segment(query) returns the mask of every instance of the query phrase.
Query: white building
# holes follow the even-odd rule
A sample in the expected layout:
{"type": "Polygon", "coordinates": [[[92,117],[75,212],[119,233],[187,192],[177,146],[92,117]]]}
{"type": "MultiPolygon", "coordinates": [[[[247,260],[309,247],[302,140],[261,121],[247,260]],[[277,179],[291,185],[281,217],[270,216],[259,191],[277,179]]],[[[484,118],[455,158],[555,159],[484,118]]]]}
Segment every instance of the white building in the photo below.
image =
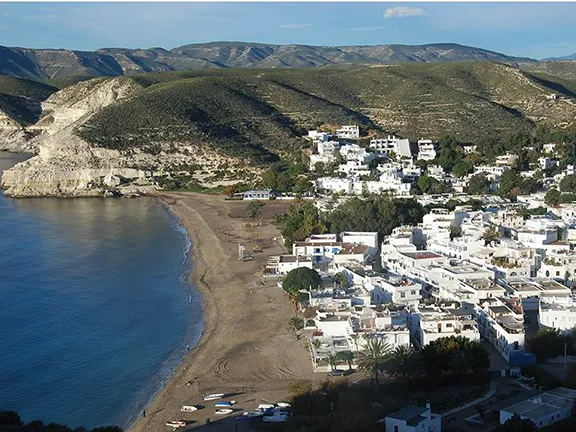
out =
{"type": "Polygon", "coordinates": [[[366,151],[366,149],[356,144],[347,144],[341,146],[339,151],[345,161],[355,161],[361,164],[366,164],[373,160],[375,156],[373,153],[366,151]]]}
{"type": "Polygon", "coordinates": [[[497,181],[506,169],[510,167],[504,166],[479,165],[474,167],[474,174],[485,173],[488,179],[493,181],[497,181]]]}
{"type": "Polygon", "coordinates": [[[392,153],[396,154],[399,157],[404,157],[409,158],[412,156],[411,153],[409,141],[408,139],[400,139],[394,136],[388,136],[387,138],[383,138],[377,139],[375,138],[370,141],[370,147],[377,155],[382,156],[388,156],[392,153]]]}
{"type": "Polygon", "coordinates": [[[371,292],[372,304],[376,305],[388,303],[407,305],[417,305],[420,301],[422,297],[421,293],[422,285],[405,277],[391,274],[387,274],[385,277],[379,276],[366,277],[365,288],[371,292]]]}
{"type": "Polygon", "coordinates": [[[484,299],[481,303],[475,306],[475,312],[481,336],[492,344],[505,360],[509,361],[511,354],[523,352],[525,337],[523,313],[520,305],[515,306],[520,308],[515,312],[501,300],[496,298],[484,299]]]}
{"type": "Polygon", "coordinates": [[[480,334],[472,310],[440,308],[435,306],[417,307],[409,316],[410,329],[414,338],[421,347],[425,347],[431,342],[444,337],[457,336],[461,336],[474,341],[480,341],[480,334]]]}
{"type": "Polygon", "coordinates": [[[538,395],[527,400],[500,410],[499,418],[501,426],[516,414],[523,419],[527,419],[533,422],[535,426],[539,429],[549,426],[557,422],[567,419],[571,417],[576,397],[576,390],[561,387],[559,387],[538,395]]]}
{"type": "Polygon", "coordinates": [[[355,245],[367,245],[370,249],[370,253],[373,254],[377,251],[379,247],[378,238],[378,232],[344,232],[340,234],[342,242],[349,243],[355,245]]]}
{"type": "Polygon", "coordinates": [[[554,143],[548,143],[543,145],[543,151],[546,153],[554,155],[556,152],[556,146],[558,146],[554,143]]]}
{"type": "Polygon", "coordinates": [[[327,193],[336,193],[349,195],[353,193],[354,180],[350,178],[328,177],[322,177],[317,179],[315,183],[315,188],[320,191],[323,191],[327,193]]]}
{"type": "Polygon", "coordinates": [[[539,304],[539,309],[538,320],[541,327],[555,328],[561,330],[572,330],[576,325],[576,305],[571,298],[569,304],[561,304],[554,302],[548,302],[542,299],[539,304]]]}
{"type": "Polygon", "coordinates": [[[442,428],[442,424],[441,415],[432,413],[431,411],[430,404],[427,404],[426,408],[415,406],[408,406],[388,416],[384,419],[385,427],[386,432],[441,432],[442,428]]]}
{"type": "Polygon", "coordinates": [[[336,131],[336,135],[340,138],[345,139],[357,139],[360,137],[360,133],[359,128],[357,125],[348,125],[344,126],[340,126],[342,127],[336,131]]]}
{"type": "Polygon", "coordinates": [[[313,144],[316,145],[321,142],[327,142],[329,138],[329,134],[325,132],[319,132],[315,130],[311,130],[309,131],[308,132],[308,138],[312,140],[313,144]]]}
{"type": "Polygon", "coordinates": [[[286,274],[292,270],[302,267],[313,268],[312,261],[310,257],[303,256],[285,255],[277,256],[270,257],[267,261],[266,268],[268,271],[268,273],[282,275],[286,274]]]}
{"type": "Polygon", "coordinates": [[[419,150],[417,160],[432,160],[436,158],[436,151],[434,146],[431,140],[426,140],[422,139],[418,141],[418,148],[419,150]]]}

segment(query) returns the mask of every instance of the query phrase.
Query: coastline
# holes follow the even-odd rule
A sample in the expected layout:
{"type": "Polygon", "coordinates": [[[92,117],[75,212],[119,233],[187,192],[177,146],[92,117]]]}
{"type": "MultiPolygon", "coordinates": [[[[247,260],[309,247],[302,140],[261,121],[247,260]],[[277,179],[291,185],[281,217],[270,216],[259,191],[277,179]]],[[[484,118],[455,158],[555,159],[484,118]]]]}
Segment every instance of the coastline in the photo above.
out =
{"type": "Polygon", "coordinates": [[[177,219],[193,243],[189,251],[193,264],[190,281],[202,297],[204,331],[198,343],[186,353],[172,375],[146,408],[146,417],[140,416],[129,430],[133,432],[157,431],[164,429],[166,421],[179,419],[188,421],[192,428],[205,424],[206,420],[225,425],[234,423],[234,419],[215,416],[210,404],[202,401],[202,394],[206,392],[225,392],[233,395],[239,409],[250,410],[261,401],[277,401],[288,396],[287,389],[290,382],[300,378],[314,379],[308,353],[303,340],[297,341],[286,325],[292,313],[289,301],[275,285],[275,281],[264,281],[260,274],[267,256],[282,253],[284,249],[272,238],[278,236],[277,228],[265,224],[257,228],[262,241],[264,253],[256,255],[254,260],[245,262],[237,260],[237,242],[248,243],[255,237],[254,229],[246,226],[247,219],[231,216],[232,212],[242,214],[247,203],[224,201],[221,196],[190,193],[158,193],[151,196],[160,200],[177,219]],[[205,404],[205,409],[192,413],[180,413],[180,405],[205,404]]]}

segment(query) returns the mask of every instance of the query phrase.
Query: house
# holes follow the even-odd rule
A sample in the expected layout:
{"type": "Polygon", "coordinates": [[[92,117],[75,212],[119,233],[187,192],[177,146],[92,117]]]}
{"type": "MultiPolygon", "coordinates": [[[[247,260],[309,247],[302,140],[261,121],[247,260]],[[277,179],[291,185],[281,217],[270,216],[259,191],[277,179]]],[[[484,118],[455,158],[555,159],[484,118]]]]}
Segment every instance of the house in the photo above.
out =
{"type": "Polygon", "coordinates": [[[431,140],[426,140],[422,139],[418,141],[418,155],[417,160],[432,160],[436,158],[436,151],[434,146],[431,140]]]}
{"type": "Polygon", "coordinates": [[[359,128],[357,125],[348,125],[344,126],[340,126],[342,127],[336,131],[336,134],[338,138],[347,139],[357,139],[360,137],[360,133],[359,128]]]}
{"type": "Polygon", "coordinates": [[[316,145],[322,142],[326,142],[329,138],[329,134],[325,132],[319,132],[315,130],[310,130],[312,131],[308,131],[308,135],[307,138],[312,140],[313,144],[316,145]]]}
{"type": "Polygon", "coordinates": [[[571,417],[576,397],[576,390],[560,387],[554,389],[500,410],[499,418],[500,424],[504,424],[509,419],[516,415],[523,419],[528,419],[532,421],[538,429],[544,428],[562,420],[567,419],[571,417]]]}
{"type": "Polygon", "coordinates": [[[386,432],[419,432],[423,431],[430,432],[441,432],[442,428],[442,424],[441,415],[432,413],[431,408],[428,402],[425,408],[416,406],[408,406],[388,416],[384,420],[386,432]]]}
{"type": "Polygon", "coordinates": [[[241,193],[244,200],[267,200],[272,198],[276,196],[272,190],[251,190],[241,193]]]}
{"type": "Polygon", "coordinates": [[[468,155],[474,153],[476,153],[477,149],[477,146],[475,145],[463,145],[462,148],[464,155],[468,155]]]}
{"type": "Polygon", "coordinates": [[[390,156],[391,153],[393,153],[399,157],[404,157],[409,158],[412,156],[411,153],[409,141],[408,139],[400,139],[394,136],[389,136],[386,138],[375,138],[370,141],[370,148],[379,156],[390,156]]]}
{"type": "Polygon", "coordinates": [[[461,336],[474,341],[480,341],[480,335],[472,310],[440,308],[436,306],[425,306],[421,307],[416,307],[410,314],[409,320],[411,333],[413,337],[421,347],[427,346],[431,342],[444,337],[457,336],[461,336]]]}
{"type": "Polygon", "coordinates": [[[379,246],[378,241],[378,232],[342,232],[340,235],[342,242],[349,243],[359,245],[367,245],[370,249],[371,255],[377,251],[379,246]]]}
{"type": "Polygon", "coordinates": [[[556,153],[556,147],[557,147],[556,143],[548,143],[543,145],[543,150],[545,153],[554,154],[556,153]]]}
{"type": "Polygon", "coordinates": [[[497,298],[483,299],[474,309],[481,336],[486,340],[490,342],[503,357],[508,362],[514,354],[523,352],[525,337],[523,311],[522,313],[521,303],[516,305],[516,311],[513,310],[503,301],[497,298]]]}
{"type": "Polygon", "coordinates": [[[283,275],[288,273],[292,270],[302,267],[306,267],[312,269],[313,267],[312,261],[310,257],[304,256],[284,255],[276,256],[270,257],[267,261],[266,267],[267,273],[272,274],[283,275]]]}
{"type": "Polygon", "coordinates": [[[371,292],[372,302],[376,305],[386,303],[390,303],[406,305],[417,305],[422,297],[421,293],[422,285],[405,277],[394,275],[389,273],[384,276],[374,276],[366,278],[365,287],[371,292]]]}
{"type": "Polygon", "coordinates": [[[501,166],[507,166],[509,167],[513,165],[518,159],[518,155],[512,154],[508,154],[507,152],[507,154],[499,156],[496,157],[496,165],[501,166]]]}
{"type": "Polygon", "coordinates": [[[545,300],[540,300],[538,315],[538,320],[541,327],[555,328],[561,330],[570,330],[576,326],[576,305],[574,301],[570,299],[569,303],[565,304],[561,304],[554,302],[548,302],[545,300]]]}

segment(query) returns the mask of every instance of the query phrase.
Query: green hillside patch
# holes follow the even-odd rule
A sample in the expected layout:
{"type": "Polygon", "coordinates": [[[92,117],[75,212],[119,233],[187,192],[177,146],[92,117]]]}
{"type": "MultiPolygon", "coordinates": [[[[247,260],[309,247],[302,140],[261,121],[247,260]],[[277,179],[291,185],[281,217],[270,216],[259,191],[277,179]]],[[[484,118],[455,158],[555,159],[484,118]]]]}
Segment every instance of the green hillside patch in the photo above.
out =
{"type": "Polygon", "coordinates": [[[52,94],[59,90],[57,88],[47,84],[27,79],[15,78],[8,76],[0,76],[0,94],[30,98],[35,100],[42,101],[48,98],[52,94]]]}

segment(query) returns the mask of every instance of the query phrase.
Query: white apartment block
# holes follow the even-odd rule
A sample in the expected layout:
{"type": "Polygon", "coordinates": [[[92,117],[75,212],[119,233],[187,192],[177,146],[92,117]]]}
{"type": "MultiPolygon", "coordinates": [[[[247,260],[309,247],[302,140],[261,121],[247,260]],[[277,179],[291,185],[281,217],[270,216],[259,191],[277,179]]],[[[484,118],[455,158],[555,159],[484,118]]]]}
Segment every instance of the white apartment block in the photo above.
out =
{"type": "Polygon", "coordinates": [[[379,247],[378,238],[378,232],[344,232],[340,234],[342,242],[349,243],[355,245],[365,245],[369,247],[371,254],[376,253],[379,247]]]}
{"type": "Polygon", "coordinates": [[[315,130],[310,130],[307,137],[312,140],[313,144],[316,145],[319,143],[328,141],[330,135],[328,133],[324,132],[319,132],[315,130]]]}
{"type": "Polygon", "coordinates": [[[435,306],[427,306],[416,308],[410,313],[409,320],[409,326],[413,337],[421,347],[425,347],[430,343],[440,338],[454,336],[461,336],[474,341],[480,341],[480,334],[472,310],[440,308],[435,306]]]}
{"type": "Polygon", "coordinates": [[[421,293],[422,285],[405,277],[389,274],[385,276],[378,276],[366,277],[365,288],[371,292],[372,304],[377,305],[389,303],[408,305],[418,305],[422,297],[421,293]]]}
{"type": "Polygon", "coordinates": [[[486,173],[487,178],[493,181],[497,181],[506,169],[510,168],[506,166],[494,166],[482,165],[474,167],[474,174],[482,173],[486,173]]]}
{"type": "Polygon", "coordinates": [[[386,138],[375,138],[370,141],[370,147],[377,155],[382,156],[388,156],[392,153],[396,154],[399,157],[404,157],[409,158],[412,156],[411,153],[409,141],[408,139],[400,139],[394,136],[389,136],[386,138]]]}
{"type": "Polygon", "coordinates": [[[475,306],[475,313],[480,333],[483,338],[491,343],[507,362],[509,361],[511,353],[523,352],[525,337],[523,313],[521,307],[515,312],[502,301],[499,299],[493,298],[483,300],[481,303],[475,306]]]}
{"type": "Polygon", "coordinates": [[[509,296],[521,299],[523,310],[538,310],[541,299],[558,303],[566,304],[570,302],[571,296],[571,290],[558,282],[545,278],[511,278],[505,281],[500,281],[501,285],[505,288],[509,296]]]}
{"type": "Polygon", "coordinates": [[[553,328],[561,330],[570,330],[576,327],[576,304],[571,298],[568,304],[562,304],[554,302],[540,301],[538,312],[538,320],[541,327],[553,328]]]}
{"type": "Polygon", "coordinates": [[[313,267],[312,260],[308,257],[304,256],[284,255],[279,256],[275,256],[271,257],[267,260],[266,268],[268,273],[273,274],[284,275],[297,268],[304,267],[312,269],[313,267]]]}
{"type": "Polygon", "coordinates": [[[345,161],[355,161],[361,164],[366,164],[373,160],[375,156],[372,152],[367,152],[366,149],[356,144],[346,144],[341,146],[339,151],[345,161]]]}
{"type": "Polygon", "coordinates": [[[341,128],[336,131],[336,135],[340,138],[345,139],[358,139],[360,136],[360,131],[358,126],[356,125],[344,125],[346,126],[341,126],[341,128]]]}
{"type": "Polygon", "coordinates": [[[340,194],[351,195],[353,191],[354,180],[350,178],[328,177],[322,177],[316,180],[315,185],[316,190],[323,191],[327,193],[336,193],[340,194]]]}
{"type": "Polygon", "coordinates": [[[426,140],[422,139],[418,141],[418,155],[417,160],[431,160],[435,159],[437,154],[434,145],[431,140],[426,140]]]}

